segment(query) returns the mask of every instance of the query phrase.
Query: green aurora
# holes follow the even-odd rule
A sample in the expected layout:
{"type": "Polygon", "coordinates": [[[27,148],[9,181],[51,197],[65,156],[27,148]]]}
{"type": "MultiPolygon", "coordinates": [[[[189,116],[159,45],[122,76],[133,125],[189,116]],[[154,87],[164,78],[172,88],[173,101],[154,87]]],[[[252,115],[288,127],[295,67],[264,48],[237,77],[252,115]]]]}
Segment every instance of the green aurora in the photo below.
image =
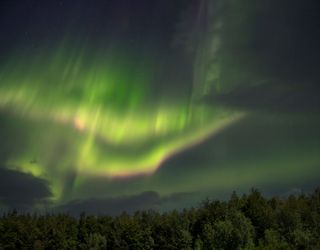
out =
{"type": "Polygon", "coordinates": [[[244,114],[227,111],[223,109],[215,109],[186,100],[175,102],[168,100],[160,100],[148,106],[148,91],[150,70],[146,68],[141,69],[123,60],[123,64],[115,64],[107,61],[113,61],[110,56],[102,54],[93,58],[88,58],[80,51],[73,51],[67,48],[60,48],[50,54],[37,52],[37,57],[15,58],[2,68],[1,77],[2,86],[0,90],[1,108],[6,109],[24,119],[48,123],[48,127],[31,133],[30,140],[30,145],[17,155],[7,159],[6,167],[49,180],[52,185],[55,200],[60,198],[63,185],[61,181],[67,173],[74,172],[80,175],[87,175],[113,177],[128,177],[140,174],[151,174],[156,171],[164,160],[176,153],[202,141],[206,138],[238,120],[244,114]],[[54,170],[48,169],[52,158],[52,153],[60,143],[68,143],[72,145],[57,162],[54,170]]]}

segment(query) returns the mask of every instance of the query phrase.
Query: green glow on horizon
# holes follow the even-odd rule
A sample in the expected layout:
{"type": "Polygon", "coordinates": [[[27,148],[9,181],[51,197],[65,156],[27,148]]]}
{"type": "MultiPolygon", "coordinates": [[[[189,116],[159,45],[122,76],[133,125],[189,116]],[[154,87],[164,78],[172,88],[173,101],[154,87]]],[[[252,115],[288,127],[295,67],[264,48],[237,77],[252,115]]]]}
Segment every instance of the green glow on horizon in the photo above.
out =
{"type": "Polygon", "coordinates": [[[239,119],[243,115],[228,111],[191,103],[187,100],[172,101],[160,98],[150,104],[149,90],[152,86],[152,70],[141,66],[132,64],[129,59],[124,58],[116,62],[112,55],[87,56],[81,51],[60,48],[53,54],[40,53],[34,57],[14,57],[0,72],[0,108],[8,110],[16,115],[32,121],[50,123],[49,127],[38,132],[34,131],[29,142],[30,147],[25,149],[25,152],[8,160],[7,165],[12,168],[48,179],[51,184],[55,200],[61,198],[64,178],[71,170],[81,177],[75,179],[74,186],[80,185],[82,175],[105,176],[110,178],[117,177],[128,177],[140,174],[150,174],[156,171],[165,159],[201,141],[239,119]],[[57,157],[54,153],[59,147],[61,140],[67,142],[67,150],[57,157]],[[36,164],[29,164],[30,160],[35,154],[38,158],[36,164]]]}

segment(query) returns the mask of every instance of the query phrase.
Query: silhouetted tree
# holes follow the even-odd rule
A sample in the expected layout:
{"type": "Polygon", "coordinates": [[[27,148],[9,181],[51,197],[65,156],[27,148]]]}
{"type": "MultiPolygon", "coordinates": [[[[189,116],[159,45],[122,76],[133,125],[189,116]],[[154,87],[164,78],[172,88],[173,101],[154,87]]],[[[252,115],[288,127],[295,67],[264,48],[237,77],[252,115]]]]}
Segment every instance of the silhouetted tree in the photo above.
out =
{"type": "Polygon", "coordinates": [[[265,199],[258,190],[252,189],[249,195],[244,195],[240,197],[234,192],[228,202],[206,200],[197,208],[185,209],[179,212],[175,211],[161,213],[154,211],[137,211],[133,216],[125,213],[115,217],[107,216],[95,216],[83,214],[76,218],[66,214],[52,214],[40,215],[20,214],[15,211],[0,216],[0,249],[109,249],[120,250],[124,249],[133,250],[137,249],[142,250],[160,249],[173,250],[241,249],[256,250],[313,249],[320,249],[320,193],[319,188],[309,195],[292,195],[286,198],[274,197],[270,199],[265,199]]]}

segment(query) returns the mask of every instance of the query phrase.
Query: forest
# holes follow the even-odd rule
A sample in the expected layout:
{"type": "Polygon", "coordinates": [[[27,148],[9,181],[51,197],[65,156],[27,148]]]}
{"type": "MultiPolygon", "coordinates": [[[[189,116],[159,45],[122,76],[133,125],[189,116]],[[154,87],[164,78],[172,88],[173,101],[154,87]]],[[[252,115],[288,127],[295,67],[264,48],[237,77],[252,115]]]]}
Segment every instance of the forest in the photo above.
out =
{"type": "Polygon", "coordinates": [[[87,215],[83,213],[77,217],[67,214],[32,214],[13,211],[2,214],[0,221],[0,249],[129,249],[162,249],[166,250],[211,249],[320,249],[320,189],[318,188],[310,194],[291,195],[284,197],[265,198],[258,189],[251,189],[250,193],[239,196],[234,191],[228,201],[206,200],[200,203],[198,207],[186,209],[179,211],[160,212],[154,211],[138,211],[133,214],[122,213],[118,216],[98,215],[87,215]]]}

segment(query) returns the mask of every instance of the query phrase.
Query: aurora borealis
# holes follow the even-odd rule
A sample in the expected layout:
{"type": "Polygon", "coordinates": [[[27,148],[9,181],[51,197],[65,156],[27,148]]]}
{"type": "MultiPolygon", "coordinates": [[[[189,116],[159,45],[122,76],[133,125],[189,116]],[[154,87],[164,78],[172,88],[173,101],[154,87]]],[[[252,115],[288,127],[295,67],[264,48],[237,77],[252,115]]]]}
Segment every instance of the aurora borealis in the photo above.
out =
{"type": "MultiPolygon", "coordinates": [[[[284,193],[307,188],[318,181],[320,157],[319,106],[318,52],[316,41],[320,40],[317,28],[315,1],[305,4],[295,1],[289,6],[272,1],[259,5],[247,0],[242,3],[233,0],[169,1],[126,0],[94,1],[33,1],[16,0],[2,3],[0,79],[0,149],[1,177],[13,179],[2,183],[0,195],[3,208],[74,209],[74,204],[91,212],[103,212],[103,207],[99,208],[94,199],[105,199],[106,203],[133,197],[132,203],[139,202],[139,208],[156,208],[162,210],[193,205],[206,196],[224,197],[234,190],[243,191],[255,186],[269,193],[284,193]],[[29,199],[20,199],[24,189],[29,199]]],[[[131,210],[129,203],[127,208],[115,208],[111,211],[131,210]]]]}
{"type": "MultiPolygon", "coordinates": [[[[70,171],[74,171],[77,175],[86,174],[95,176],[116,177],[128,177],[139,174],[148,174],[154,172],[167,157],[202,140],[211,134],[238,119],[241,115],[219,110],[212,110],[202,105],[188,107],[188,102],[182,100],[178,103],[168,104],[161,100],[146,107],[147,79],[138,75],[133,66],[111,65],[99,58],[91,60],[91,66],[83,65],[90,59],[72,59],[65,50],[53,52],[53,57],[45,55],[33,63],[20,69],[15,69],[11,65],[9,72],[3,71],[3,81],[9,82],[1,90],[2,107],[10,110],[17,115],[36,122],[45,122],[53,126],[48,134],[48,130],[44,129],[44,134],[36,132],[38,140],[17,156],[7,159],[6,165],[10,168],[16,168],[20,171],[38,176],[45,174],[46,168],[52,159],[52,154],[59,143],[68,144],[66,150],[71,152],[65,154],[60,160],[62,161],[54,170],[56,178],[60,179],[70,171]],[[62,138],[58,138],[68,130],[72,137],[68,133],[62,138]],[[29,164],[34,157],[36,162],[29,164]],[[49,61],[48,65],[42,62],[49,61]]],[[[58,187],[62,185],[59,181],[55,193],[56,197],[60,197],[62,191],[58,187]]],[[[53,179],[53,185],[58,181],[53,179]]],[[[27,61],[21,64],[28,65],[27,61]]]]}

